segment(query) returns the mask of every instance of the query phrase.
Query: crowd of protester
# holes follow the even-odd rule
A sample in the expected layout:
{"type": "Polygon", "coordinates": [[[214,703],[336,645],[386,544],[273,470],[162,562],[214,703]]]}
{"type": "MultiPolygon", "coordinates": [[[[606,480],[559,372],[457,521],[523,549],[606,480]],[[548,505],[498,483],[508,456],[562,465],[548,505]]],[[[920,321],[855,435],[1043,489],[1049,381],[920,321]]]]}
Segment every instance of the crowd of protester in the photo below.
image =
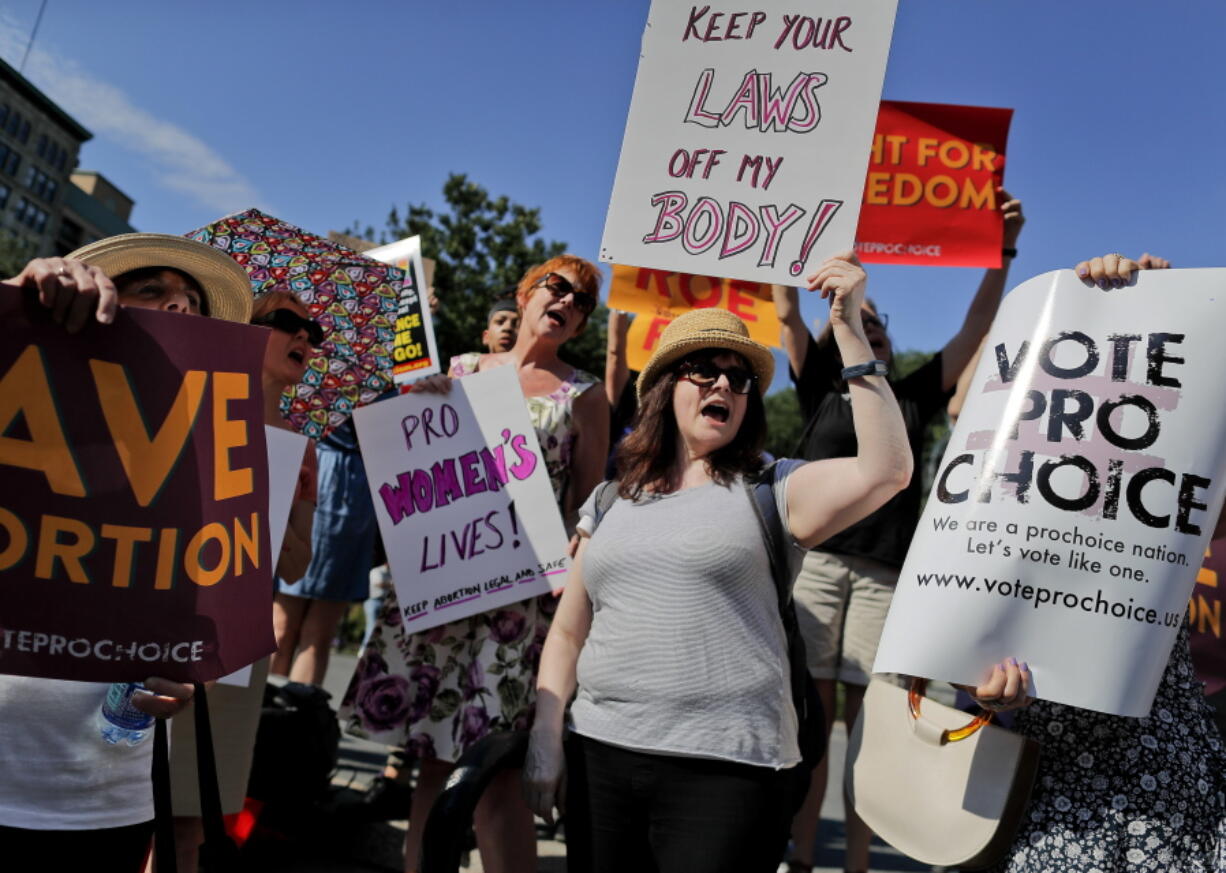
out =
{"type": "MultiPolygon", "coordinates": [[[[841,692],[842,717],[850,725],[860,708],[889,602],[924,500],[918,470],[929,423],[944,411],[973,362],[1000,303],[1023,221],[1020,202],[1003,195],[1004,267],[987,271],[956,334],[926,364],[896,379],[887,318],[865,294],[869,278],[851,251],[829,259],[807,278],[806,289],[829,301],[828,318],[816,337],[804,323],[797,288],[774,288],[783,349],[806,424],[794,458],[767,463],[764,396],[773,379],[774,357],[730,311],[698,310],[675,319],[637,376],[626,365],[627,315],[610,315],[605,381],[562,360],[563,346],[586,329],[600,297],[601,273],[591,262],[566,254],[530,269],[511,293],[491,302],[485,331],[440,374],[418,381],[413,391],[446,393],[454,380],[502,366],[514,367],[572,547],[573,564],[562,596],[545,595],[415,634],[405,630],[388,566],[377,554],[375,518],[356,433],[345,424],[309,448],[303,460],[269,608],[278,650],[255,666],[248,686],[217,685],[208,691],[224,813],[242,808],[267,675],[321,685],[338,624],[351,605],[366,601],[367,624],[354,678],[338,709],[344,729],[394,748],[378,784],[379,814],[408,816],[405,871],[418,870],[423,822],[462,754],[493,732],[530,731],[525,769],[498,772],[476,808],[473,824],[485,871],[527,873],[536,869],[535,817],[566,816],[573,871],[762,871],[811,869],[829,767],[805,758],[802,711],[792,689],[788,638],[758,494],[786,534],[786,556],[821,734],[830,734],[841,692]],[[383,674],[407,679],[414,705],[392,722],[365,709],[359,685],[383,674]],[[467,704],[444,712],[429,702],[450,688],[467,704]],[[500,694],[509,681],[523,693],[500,694]]],[[[1172,652],[1151,719],[1128,719],[1030,699],[1028,668],[1012,659],[995,666],[969,697],[995,711],[1019,710],[1014,728],[1043,742],[1042,768],[1016,843],[999,864],[1000,870],[1226,869],[1226,753],[1190,665],[1186,623],[1172,652]]],[[[142,870],[153,829],[149,744],[103,750],[92,725],[106,685],[0,676],[0,845],[59,869],[142,870]]],[[[38,300],[67,331],[105,330],[120,305],[259,324],[269,329],[263,372],[266,424],[286,428],[278,398],[299,380],[322,331],[300,299],[285,291],[253,299],[244,271],[216,248],[173,237],[139,234],[102,241],[65,257],[34,260],[5,289],[38,300]]],[[[202,831],[192,722],[180,716],[172,722],[171,769],[179,870],[194,870],[202,831]]],[[[1103,288],[1128,282],[1136,269],[1170,266],[1112,254],[1076,265],[1087,285],[1103,288]]],[[[136,705],[161,719],[190,707],[193,687],[152,677],[136,705]]],[[[870,832],[848,807],[846,870],[868,869],[870,832]]]]}

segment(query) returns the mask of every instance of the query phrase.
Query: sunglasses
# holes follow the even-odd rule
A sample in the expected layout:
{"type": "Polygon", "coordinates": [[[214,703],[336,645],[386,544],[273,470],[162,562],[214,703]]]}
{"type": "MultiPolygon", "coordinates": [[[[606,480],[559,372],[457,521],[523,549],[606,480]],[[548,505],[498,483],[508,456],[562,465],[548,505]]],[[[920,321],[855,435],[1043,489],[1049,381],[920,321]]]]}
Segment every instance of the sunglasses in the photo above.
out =
{"type": "Polygon", "coordinates": [[[749,394],[758,381],[757,376],[749,370],[739,366],[724,368],[709,360],[685,360],[678,366],[678,376],[702,388],[711,387],[718,381],[721,375],[726,377],[730,389],[734,394],[745,395],[749,394]]]}
{"type": "Polygon", "coordinates": [[[878,313],[876,316],[866,313],[862,315],[862,324],[866,326],[874,324],[883,330],[888,329],[889,317],[887,313],[878,313]]]}
{"type": "Polygon", "coordinates": [[[552,272],[547,274],[537,282],[538,287],[543,285],[555,299],[560,300],[572,294],[574,307],[586,317],[592,313],[596,307],[598,301],[594,295],[576,288],[567,278],[552,272]]]}
{"type": "Polygon", "coordinates": [[[305,331],[310,344],[315,347],[322,345],[324,338],[324,332],[319,323],[311,319],[305,318],[288,309],[276,309],[266,315],[252,320],[252,324],[269,327],[288,334],[292,336],[301,331],[305,331]]]}

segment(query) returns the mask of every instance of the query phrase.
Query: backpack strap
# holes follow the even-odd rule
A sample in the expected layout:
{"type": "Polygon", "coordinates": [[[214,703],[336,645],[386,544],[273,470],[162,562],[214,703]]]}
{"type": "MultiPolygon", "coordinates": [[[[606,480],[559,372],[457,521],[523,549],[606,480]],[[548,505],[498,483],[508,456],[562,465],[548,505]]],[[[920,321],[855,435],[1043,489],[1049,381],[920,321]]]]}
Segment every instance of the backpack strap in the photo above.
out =
{"type": "Polygon", "coordinates": [[[800,728],[800,742],[804,768],[806,773],[820,762],[825,750],[824,713],[814,685],[809,679],[805,647],[796,615],[792,594],[792,577],[789,556],[789,537],[780,514],[773,487],[778,474],[778,461],[763,468],[753,480],[746,479],[744,483],[759,523],[776,590],[779,613],[785,635],[792,697],[800,728]]]}

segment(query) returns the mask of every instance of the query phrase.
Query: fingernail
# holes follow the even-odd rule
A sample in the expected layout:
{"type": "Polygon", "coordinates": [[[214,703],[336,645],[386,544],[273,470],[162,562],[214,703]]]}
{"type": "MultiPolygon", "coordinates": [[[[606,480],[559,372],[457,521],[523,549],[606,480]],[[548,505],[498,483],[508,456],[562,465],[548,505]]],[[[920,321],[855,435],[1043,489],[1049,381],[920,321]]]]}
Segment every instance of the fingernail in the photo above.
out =
{"type": "Polygon", "coordinates": [[[1097,282],[1098,287],[1101,289],[1106,289],[1109,285],[1108,280],[1104,279],[1099,279],[1097,282]]]}
{"type": "Polygon", "coordinates": [[[1118,278],[1113,280],[1113,286],[1117,288],[1123,287],[1125,283],[1122,279],[1118,278]]]}
{"type": "Polygon", "coordinates": [[[1022,671],[1029,672],[1030,669],[1027,662],[1023,662],[1020,664],[1020,668],[1022,671]]]}
{"type": "Polygon", "coordinates": [[[1077,270],[1077,275],[1082,278],[1088,277],[1089,272],[1088,268],[1082,267],[1077,270]]]}
{"type": "Polygon", "coordinates": [[[1011,656],[1008,660],[1008,663],[1010,666],[1017,667],[1018,665],[1017,659],[1011,656]]]}

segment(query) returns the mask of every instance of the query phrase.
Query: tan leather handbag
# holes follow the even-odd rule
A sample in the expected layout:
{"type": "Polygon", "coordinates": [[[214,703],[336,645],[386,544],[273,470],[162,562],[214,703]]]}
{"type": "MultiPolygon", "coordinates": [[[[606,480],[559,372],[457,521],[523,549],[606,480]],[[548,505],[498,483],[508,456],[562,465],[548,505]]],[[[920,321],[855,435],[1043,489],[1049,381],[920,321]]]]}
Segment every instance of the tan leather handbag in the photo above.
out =
{"type": "Polygon", "coordinates": [[[986,711],[975,717],[923,697],[926,680],[914,679],[910,691],[880,679],[871,679],[849,741],[845,779],[846,795],[868,827],[896,849],[926,865],[974,869],[991,865],[1009,848],[1028,802],[1038,762],[1039,746],[1035,741],[989,723],[993,714],[986,711]]]}

